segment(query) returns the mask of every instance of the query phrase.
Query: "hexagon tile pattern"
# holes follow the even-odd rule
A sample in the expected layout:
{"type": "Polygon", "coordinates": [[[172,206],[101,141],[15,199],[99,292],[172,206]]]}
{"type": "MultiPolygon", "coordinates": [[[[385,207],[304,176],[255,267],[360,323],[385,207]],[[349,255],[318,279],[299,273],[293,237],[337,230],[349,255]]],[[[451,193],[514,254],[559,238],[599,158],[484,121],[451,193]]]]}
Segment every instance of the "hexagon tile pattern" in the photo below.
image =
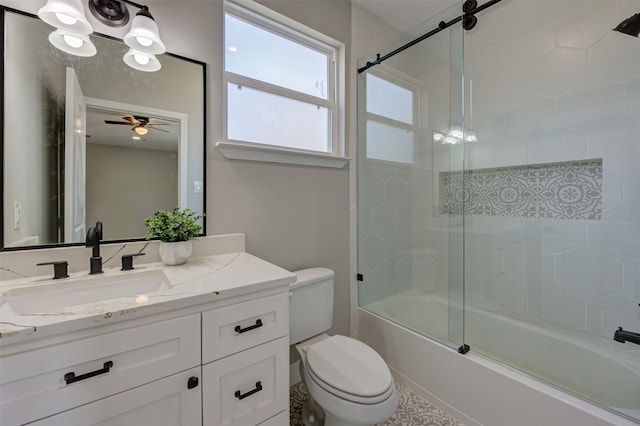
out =
{"type": "Polygon", "coordinates": [[[464,172],[440,172],[440,214],[462,214],[473,215],[552,219],[601,220],[602,212],[602,158],[578,161],[472,170],[464,172]]]}

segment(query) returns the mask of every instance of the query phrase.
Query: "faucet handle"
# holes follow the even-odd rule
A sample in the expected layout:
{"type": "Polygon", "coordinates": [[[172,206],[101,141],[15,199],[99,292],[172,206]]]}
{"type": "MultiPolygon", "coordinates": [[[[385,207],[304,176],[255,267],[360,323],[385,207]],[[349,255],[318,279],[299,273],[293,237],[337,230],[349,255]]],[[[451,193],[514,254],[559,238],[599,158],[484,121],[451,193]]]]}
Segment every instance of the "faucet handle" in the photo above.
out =
{"type": "Polygon", "coordinates": [[[51,262],[47,262],[37,263],[36,266],[53,265],[54,269],[54,275],[53,279],[60,279],[68,277],[68,261],[53,261],[51,262]]]}
{"type": "Polygon", "coordinates": [[[121,256],[122,266],[121,270],[123,271],[130,270],[134,269],[133,262],[133,258],[139,256],[145,255],[145,253],[138,253],[134,254],[130,254],[121,256]]]}

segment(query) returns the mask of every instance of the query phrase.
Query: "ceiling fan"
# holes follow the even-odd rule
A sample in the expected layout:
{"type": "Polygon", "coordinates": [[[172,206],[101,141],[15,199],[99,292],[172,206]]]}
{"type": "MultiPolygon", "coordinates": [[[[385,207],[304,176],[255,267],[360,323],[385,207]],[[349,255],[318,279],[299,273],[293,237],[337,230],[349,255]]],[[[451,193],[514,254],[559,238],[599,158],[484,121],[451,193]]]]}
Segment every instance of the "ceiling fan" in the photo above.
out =
{"type": "Polygon", "coordinates": [[[131,130],[141,136],[146,135],[149,131],[149,129],[157,130],[163,132],[170,133],[169,131],[158,128],[154,126],[168,125],[168,123],[150,123],[151,118],[143,116],[126,114],[128,115],[121,116],[124,121],[105,120],[106,125],[107,124],[126,125],[131,126],[131,130]]]}

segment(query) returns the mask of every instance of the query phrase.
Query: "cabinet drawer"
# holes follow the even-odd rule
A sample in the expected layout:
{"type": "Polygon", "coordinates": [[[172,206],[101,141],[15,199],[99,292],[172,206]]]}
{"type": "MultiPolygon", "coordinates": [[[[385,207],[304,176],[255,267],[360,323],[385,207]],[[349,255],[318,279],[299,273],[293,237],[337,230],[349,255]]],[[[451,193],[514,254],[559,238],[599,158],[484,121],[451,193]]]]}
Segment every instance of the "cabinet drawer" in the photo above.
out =
{"type": "Polygon", "coordinates": [[[288,339],[284,337],[203,366],[203,424],[209,426],[227,425],[242,426],[252,426],[264,421],[287,409],[289,404],[289,392],[288,339]]]}
{"type": "Polygon", "coordinates": [[[31,424],[39,426],[63,426],[78,425],[89,426],[93,425],[108,426],[137,425],[170,426],[201,426],[201,386],[188,386],[190,377],[200,378],[200,367],[191,369],[128,391],[43,419],[31,424]]]}
{"type": "Polygon", "coordinates": [[[202,314],[202,351],[203,364],[213,361],[286,335],[289,327],[288,308],[288,292],[278,295],[262,298],[209,311],[202,314]]]}
{"type": "Polygon", "coordinates": [[[184,317],[102,334],[97,331],[96,336],[0,357],[0,425],[7,426],[29,422],[82,405],[196,366],[200,364],[200,314],[194,314],[184,317]]]}

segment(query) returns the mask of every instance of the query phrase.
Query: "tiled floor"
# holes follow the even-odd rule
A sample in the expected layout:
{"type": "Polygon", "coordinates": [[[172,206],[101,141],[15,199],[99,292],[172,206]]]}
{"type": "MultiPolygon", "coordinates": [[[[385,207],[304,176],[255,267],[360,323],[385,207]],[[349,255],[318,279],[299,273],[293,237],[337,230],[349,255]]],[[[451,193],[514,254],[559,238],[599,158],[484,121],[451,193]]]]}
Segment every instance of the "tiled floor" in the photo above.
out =
{"type": "MultiPolygon", "coordinates": [[[[407,388],[400,384],[396,384],[399,396],[399,402],[398,407],[394,415],[382,425],[395,426],[464,426],[441,410],[407,388]]],[[[290,426],[302,426],[303,424],[301,413],[302,404],[308,397],[306,388],[303,383],[299,383],[290,388],[290,426]]]]}

